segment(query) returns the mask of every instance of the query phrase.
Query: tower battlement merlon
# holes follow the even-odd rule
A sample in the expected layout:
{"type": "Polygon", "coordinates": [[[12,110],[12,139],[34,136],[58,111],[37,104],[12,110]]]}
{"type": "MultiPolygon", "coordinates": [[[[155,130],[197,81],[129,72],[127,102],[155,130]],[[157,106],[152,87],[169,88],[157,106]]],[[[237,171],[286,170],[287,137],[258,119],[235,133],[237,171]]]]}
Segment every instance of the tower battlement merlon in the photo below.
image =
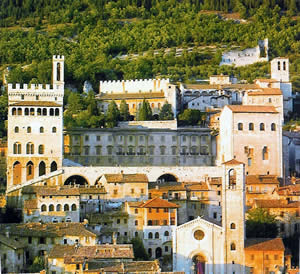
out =
{"type": "Polygon", "coordinates": [[[53,55],[53,60],[60,60],[64,61],[64,56],[62,55],[53,55]]]}
{"type": "Polygon", "coordinates": [[[49,84],[33,84],[27,85],[29,84],[24,84],[22,85],[18,83],[14,84],[9,83],[8,86],[8,92],[20,92],[18,93],[30,92],[34,91],[39,92],[50,92],[63,91],[63,86],[59,86],[55,85],[53,86],[49,84]]]}

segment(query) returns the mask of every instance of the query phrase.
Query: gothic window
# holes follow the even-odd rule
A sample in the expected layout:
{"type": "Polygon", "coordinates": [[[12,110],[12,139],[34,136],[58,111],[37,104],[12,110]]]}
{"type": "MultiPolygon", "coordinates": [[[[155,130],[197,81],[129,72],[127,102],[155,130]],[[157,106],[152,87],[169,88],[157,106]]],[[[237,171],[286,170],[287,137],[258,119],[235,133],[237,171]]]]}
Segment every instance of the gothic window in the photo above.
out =
{"type": "Polygon", "coordinates": [[[41,176],[46,174],[46,167],[45,162],[41,161],[39,165],[39,176],[41,176]]]}
{"type": "Polygon", "coordinates": [[[50,110],[50,116],[54,116],[54,109],[52,107],[50,110]]]}
{"type": "Polygon", "coordinates": [[[55,211],[54,210],[54,205],[50,204],[49,207],[49,212],[55,211]]]}
{"type": "Polygon", "coordinates": [[[71,209],[72,211],[76,211],[77,209],[76,204],[72,204],[71,209]]]}
{"type": "Polygon", "coordinates": [[[19,127],[17,125],[14,130],[15,133],[19,133],[19,127]]]}
{"type": "Polygon", "coordinates": [[[52,127],[52,133],[56,133],[57,131],[56,127],[52,127]]]}
{"type": "Polygon", "coordinates": [[[44,154],[44,145],[39,145],[38,152],[40,154],[44,154]]]}
{"type": "Polygon", "coordinates": [[[54,160],[51,164],[50,169],[51,172],[53,172],[57,170],[57,164],[54,160]]]}
{"type": "Polygon", "coordinates": [[[264,131],[265,130],[265,126],[264,123],[260,123],[260,131],[264,131]]]}
{"type": "Polygon", "coordinates": [[[238,130],[243,130],[243,123],[238,123],[238,130]]]}
{"type": "Polygon", "coordinates": [[[20,117],[22,114],[22,108],[18,108],[17,113],[20,117]]]}
{"type": "Polygon", "coordinates": [[[64,206],[64,211],[69,211],[69,206],[70,205],[66,204],[64,206]]]}
{"type": "Polygon", "coordinates": [[[276,127],[275,123],[272,123],[271,126],[271,131],[276,131],[276,127]]]}
{"type": "Polygon", "coordinates": [[[159,239],[159,233],[157,231],[155,234],[155,239],[159,239]]]}
{"type": "Polygon", "coordinates": [[[57,107],[55,110],[55,116],[59,116],[59,109],[57,107]]]}
{"type": "Polygon", "coordinates": [[[26,154],[34,154],[34,144],[29,142],[28,144],[27,142],[26,149],[26,154]]]}
{"type": "Polygon", "coordinates": [[[254,130],[254,124],[253,123],[249,123],[249,130],[252,131],[254,130]]]}
{"type": "Polygon", "coordinates": [[[43,212],[47,211],[47,207],[44,203],[41,207],[41,211],[43,212]]]}
{"type": "Polygon", "coordinates": [[[37,116],[41,116],[42,113],[41,108],[38,108],[37,111],[37,116]]]}
{"type": "Polygon", "coordinates": [[[266,146],[264,146],[262,152],[262,159],[264,160],[268,160],[269,157],[268,152],[268,147],[266,146]]]}
{"type": "Polygon", "coordinates": [[[56,211],[59,211],[57,212],[61,211],[61,205],[59,204],[57,204],[56,209],[56,211]]]}
{"type": "Polygon", "coordinates": [[[29,114],[29,109],[27,108],[25,108],[25,116],[28,116],[29,114]]]}
{"type": "Polygon", "coordinates": [[[236,229],[236,227],[235,223],[231,223],[230,225],[230,229],[236,229]]]}
{"type": "Polygon", "coordinates": [[[148,239],[152,239],[153,237],[153,235],[151,231],[148,235],[148,239]]]}
{"type": "Polygon", "coordinates": [[[45,108],[43,108],[42,113],[43,116],[47,116],[47,109],[45,108]]]}
{"type": "Polygon", "coordinates": [[[21,154],[21,144],[17,142],[15,144],[14,142],[13,149],[13,154],[21,154]]]}
{"type": "Polygon", "coordinates": [[[15,116],[17,112],[16,109],[17,108],[12,108],[12,115],[15,116]]]}
{"type": "Polygon", "coordinates": [[[44,127],[40,127],[40,133],[44,133],[44,127]]]}
{"type": "Polygon", "coordinates": [[[34,116],[35,110],[34,112],[34,108],[30,108],[30,115],[33,116],[34,116]]]}
{"type": "Polygon", "coordinates": [[[235,251],[236,250],[236,246],[235,243],[231,243],[230,248],[231,251],[235,251]]]}
{"type": "Polygon", "coordinates": [[[30,160],[26,165],[26,179],[29,180],[33,179],[34,175],[34,166],[32,162],[30,160]]]}

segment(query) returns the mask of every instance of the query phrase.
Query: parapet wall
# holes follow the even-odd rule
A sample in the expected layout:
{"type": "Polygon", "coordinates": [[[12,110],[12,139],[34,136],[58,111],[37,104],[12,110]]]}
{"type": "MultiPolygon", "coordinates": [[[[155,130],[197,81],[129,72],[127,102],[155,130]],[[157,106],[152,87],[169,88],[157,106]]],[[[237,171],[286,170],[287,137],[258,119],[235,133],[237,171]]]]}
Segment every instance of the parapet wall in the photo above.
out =
{"type": "Polygon", "coordinates": [[[177,120],[169,120],[165,121],[137,121],[121,122],[117,125],[121,128],[130,128],[134,127],[139,128],[150,128],[169,129],[177,129],[177,120]]]}
{"type": "Polygon", "coordinates": [[[51,92],[60,91],[64,91],[64,87],[61,85],[53,85],[47,84],[45,85],[41,84],[35,85],[37,84],[30,84],[30,86],[27,84],[19,85],[21,84],[15,84],[15,86],[12,84],[8,84],[8,92],[18,92],[20,93],[37,91],[40,92],[51,92]]]}
{"type": "Polygon", "coordinates": [[[159,92],[164,89],[165,89],[167,84],[169,84],[169,79],[135,79],[137,80],[132,80],[104,81],[100,81],[99,92],[102,93],[128,93],[149,92],[159,92]]]}

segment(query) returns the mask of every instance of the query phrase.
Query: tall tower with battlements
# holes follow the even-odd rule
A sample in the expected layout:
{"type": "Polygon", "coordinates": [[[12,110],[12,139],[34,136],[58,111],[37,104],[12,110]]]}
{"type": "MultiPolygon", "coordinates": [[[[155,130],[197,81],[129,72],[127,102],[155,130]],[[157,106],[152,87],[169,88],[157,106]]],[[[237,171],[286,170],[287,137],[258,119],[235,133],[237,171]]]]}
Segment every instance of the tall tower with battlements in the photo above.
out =
{"type": "Polygon", "coordinates": [[[8,83],[8,142],[7,165],[7,193],[16,186],[27,184],[33,182],[38,181],[51,175],[62,167],[63,151],[63,107],[64,85],[64,56],[53,56],[53,85],[47,84],[30,85],[25,84],[22,86],[19,84],[13,85],[8,83]]]}

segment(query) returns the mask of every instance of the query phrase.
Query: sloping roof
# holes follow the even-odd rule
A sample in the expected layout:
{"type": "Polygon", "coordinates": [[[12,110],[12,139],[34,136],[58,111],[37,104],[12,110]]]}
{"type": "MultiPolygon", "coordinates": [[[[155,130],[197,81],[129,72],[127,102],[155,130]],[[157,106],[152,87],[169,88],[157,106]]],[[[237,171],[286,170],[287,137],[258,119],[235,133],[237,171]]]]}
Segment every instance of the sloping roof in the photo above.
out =
{"type": "Polygon", "coordinates": [[[273,238],[275,239],[269,238],[250,238],[245,240],[245,250],[261,251],[284,251],[285,249],[283,242],[281,238],[273,238]]]}
{"type": "Polygon", "coordinates": [[[285,187],[280,187],[276,190],[279,195],[295,195],[300,196],[300,184],[292,184],[294,185],[283,186],[285,187]]]}
{"type": "Polygon", "coordinates": [[[147,93],[116,93],[110,94],[102,93],[96,97],[98,98],[96,99],[105,100],[113,100],[132,99],[148,99],[161,98],[165,98],[165,96],[163,92],[149,92],[147,93]]]}
{"type": "Polygon", "coordinates": [[[52,101],[22,101],[20,102],[15,103],[9,105],[11,106],[39,106],[44,107],[42,106],[49,107],[60,107],[63,105],[52,101]]]}
{"type": "Polygon", "coordinates": [[[299,201],[293,202],[294,201],[280,200],[255,200],[255,202],[258,207],[265,208],[298,208],[300,211],[300,203],[299,201]]]}
{"type": "Polygon", "coordinates": [[[227,106],[232,112],[237,113],[278,113],[274,106],[249,105],[227,105],[227,106]]]}
{"type": "Polygon", "coordinates": [[[22,189],[22,193],[35,193],[38,195],[43,196],[47,196],[51,195],[56,196],[79,196],[80,194],[79,189],[76,187],[62,187],[56,186],[58,187],[32,186],[27,186],[22,189]]]}
{"type": "Polygon", "coordinates": [[[255,79],[254,82],[256,82],[256,81],[269,83],[278,82],[278,80],[272,79],[255,79]]]}
{"type": "Polygon", "coordinates": [[[122,174],[105,174],[103,175],[106,179],[108,183],[148,183],[148,178],[146,174],[124,174],[120,173],[122,174]]]}
{"type": "Polygon", "coordinates": [[[138,207],[143,208],[178,208],[179,206],[177,204],[169,202],[165,200],[161,199],[158,197],[157,197],[143,203],[138,207]]]}
{"type": "Polygon", "coordinates": [[[279,181],[277,176],[273,175],[247,175],[246,178],[246,184],[275,184],[279,185],[279,181]]]}
{"type": "Polygon", "coordinates": [[[68,255],[74,253],[76,248],[75,245],[54,245],[49,254],[49,258],[63,258],[68,255]]]}
{"type": "Polygon", "coordinates": [[[16,250],[17,249],[24,248],[25,246],[26,245],[9,237],[7,237],[5,236],[0,234],[0,243],[16,250]]]}
{"type": "Polygon", "coordinates": [[[248,92],[248,96],[256,96],[273,95],[282,95],[282,91],[278,88],[264,88],[260,91],[254,91],[248,92]]]}
{"type": "Polygon", "coordinates": [[[95,263],[89,263],[89,270],[84,271],[84,273],[95,272],[96,269],[100,272],[104,271],[106,273],[111,273],[109,272],[118,273],[150,273],[148,272],[155,273],[159,273],[160,271],[160,266],[157,260],[154,261],[144,261],[122,262],[115,262],[117,263],[112,262],[108,265],[99,265],[97,269],[94,266],[95,263]]]}
{"type": "Polygon", "coordinates": [[[223,163],[225,165],[236,165],[245,164],[241,162],[236,160],[237,159],[233,159],[228,161],[223,163]]]}

